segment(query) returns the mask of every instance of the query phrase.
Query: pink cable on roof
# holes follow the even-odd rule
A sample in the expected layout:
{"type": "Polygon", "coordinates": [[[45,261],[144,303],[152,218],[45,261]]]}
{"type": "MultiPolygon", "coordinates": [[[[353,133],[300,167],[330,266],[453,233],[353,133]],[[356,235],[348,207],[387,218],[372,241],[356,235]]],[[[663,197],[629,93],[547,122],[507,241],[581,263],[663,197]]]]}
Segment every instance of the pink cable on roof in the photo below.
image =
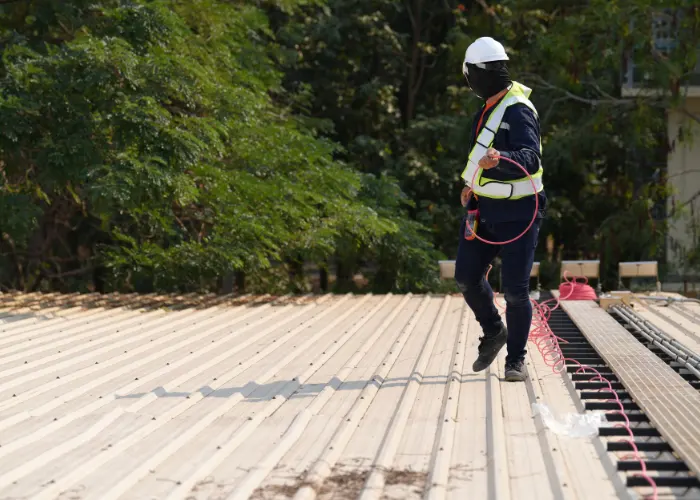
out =
{"type": "MultiPolygon", "coordinates": [[[[609,386],[598,390],[610,393],[612,397],[605,401],[617,403],[620,409],[614,412],[623,416],[624,422],[615,424],[614,427],[624,428],[630,436],[620,441],[629,443],[633,451],[629,455],[625,455],[622,459],[631,459],[639,462],[642,471],[634,476],[645,478],[652,489],[652,493],[648,498],[652,500],[658,500],[658,489],[654,480],[648,473],[645,462],[634,442],[634,436],[629,419],[624,411],[624,406],[609,380],[602,376],[599,371],[574,359],[565,357],[559,344],[568,342],[554,334],[548,323],[553,311],[558,308],[561,300],[593,300],[597,298],[595,292],[587,283],[587,277],[573,277],[569,280],[565,272],[564,279],[559,288],[560,298],[555,297],[541,303],[532,300],[533,310],[533,328],[530,334],[529,339],[537,348],[547,366],[551,368],[553,372],[559,374],[565,370],[567,362],[577,365],[576,373],[583,373],[590,372],[593,376],[589,382],[602,382],[609,386]]],[[[496,305],[502,309],[506,309],[496,301],[496,305]]]]}
{"type": "MultiPolygon", "coordinates": [[[[641,472],[634,475],[644,478],[649,484],[652,489],[652,494],[648,497],[652,500],[658,500],[658,489],[654,480],[648,473],[645,462],[636,446],[630,421],[624,411],[624,407],[617,393],[613,390],[611,382],[600,374],[597,370],[574,359],[565,357],[559,344],[567,342],[554,334],[548,323],[553,311],[559,307],[561,300],[597,300],[596,292],[588,285],[587,277],[572,277],[570,280],[565,272],[564,280],[559,287],[560,296],[540,303],[532,299],[533,309],[533,328],[530,334],[529,340],[534,343],[543,358],[545,364],[551,368],[553,372],[558,374],[565,370],[567,362],[572,363],[578,366],[576,373],[590,373],[594,376],[589,380],[606,383],[608,387],[598,390],[611,393],[611,398],[606,401],[617,403],[620,409],[615,412],[623,416],[624,422],[615,424],[615,427],[624,428],[630,436],[620,441],[629,443],[633,451],[624,457],[633,459],[640,463],[641,472]]],[[[482,238],[475,233],[475,237],[484,243],[496,245],[503,245],[516,241],[527,233],[536,219],[539,208],[538,197],[535,195],[535,209],[530,223],[522,233],[514,238],[501,242],[493,242],[482,238]]],[[[517,166],[525,173],[532,184],[534,193],[536,193],[536,186],[530,173],[520,164],[509,158],[497,156],[501,160],[505,160],[517,166]]],[[[476,174],[481,167],[475,171],[472,181],[472,187],[476,178],[476,174]]],[[[504,309],[497,301],[498,308],[504,309]]],[[[486,276],[490,271],[490,266],[486,276]]]]}

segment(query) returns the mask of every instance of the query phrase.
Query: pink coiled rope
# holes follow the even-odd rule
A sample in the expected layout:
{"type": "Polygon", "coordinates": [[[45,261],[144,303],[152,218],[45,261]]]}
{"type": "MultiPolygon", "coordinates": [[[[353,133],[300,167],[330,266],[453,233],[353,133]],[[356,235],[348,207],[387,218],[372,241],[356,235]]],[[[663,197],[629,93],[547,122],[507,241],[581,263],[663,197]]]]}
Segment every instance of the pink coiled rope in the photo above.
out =
{"type": "MultiPolygon", "coordinates": [[[[505,245],[516,241],[525,235],[533,225],[537,217],[539,209],[539,197],[536,195],[537,189],[535,182],[530,173],[522,165],[511,159],[499,155],[492,157],[495,159],[504,160],[513,164],[521,169],[525,173],[533,188],[533,193],[535,193],[535,207],[532,218],[529,224],[522,233],[515,237],[506,241],[498,242],[490,241],[479,236],[472,226],[468,226],[468,220],[466,223],[474,236],[480,241],[487,244],[496,245],[505,245]]],[[[471,180],[471,185],[474,186],[477,174],[482,168],[479,166],[475,171],[471,180]]]]}

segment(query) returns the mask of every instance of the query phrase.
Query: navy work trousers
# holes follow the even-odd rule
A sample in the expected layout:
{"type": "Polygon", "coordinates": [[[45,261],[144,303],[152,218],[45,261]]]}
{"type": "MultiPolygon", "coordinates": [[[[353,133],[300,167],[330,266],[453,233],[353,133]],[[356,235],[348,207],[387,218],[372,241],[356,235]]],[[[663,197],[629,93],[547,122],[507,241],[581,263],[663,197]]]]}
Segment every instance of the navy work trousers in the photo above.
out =
{"type": "MultiPolygon", "coordinates": [[[[516,241],[505,245],[490,245],[476,239],[470,240],[464,239],[465,219],[461,225],[459,247],[456,261],[455,278],[460,289],[486,336],[497,335],[503,324],[500,315],[494,304],[493,290],[485,278],[489,266],[496,257],[500,255],[502,262],[502,277],[506,306],[506,320],[508,331],[506,364],[524,360],[526,353],[526,346],[532,322],[532,306],[529,295],[529,282],[542,219],[537,219],[527,233],[516,241]]],[[[477,231],[478,236],[491,241],[506,241],[523,232],[531,221],[527,220],[490,224],[480,222],[477,231]]]]}

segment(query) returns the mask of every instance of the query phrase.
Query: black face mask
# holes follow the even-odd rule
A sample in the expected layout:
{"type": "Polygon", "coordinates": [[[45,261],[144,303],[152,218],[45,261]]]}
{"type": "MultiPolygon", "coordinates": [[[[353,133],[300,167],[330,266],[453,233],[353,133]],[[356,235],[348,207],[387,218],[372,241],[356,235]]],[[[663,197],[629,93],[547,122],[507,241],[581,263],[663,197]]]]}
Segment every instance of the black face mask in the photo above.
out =
{"type": "Polygon", "coordinates": [[[466,79],[469,86],[478,97],[485,100],[505,89],[512,83],[505,63],[493,68],[485,69],[472,64],[467,64],[465,74],[466,79]]]}

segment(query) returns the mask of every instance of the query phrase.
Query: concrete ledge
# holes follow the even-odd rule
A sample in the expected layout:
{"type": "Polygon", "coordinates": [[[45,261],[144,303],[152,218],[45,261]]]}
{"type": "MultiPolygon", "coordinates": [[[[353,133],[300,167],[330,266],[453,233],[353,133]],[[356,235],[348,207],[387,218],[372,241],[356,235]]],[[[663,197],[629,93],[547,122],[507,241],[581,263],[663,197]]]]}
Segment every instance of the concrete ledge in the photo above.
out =
{"type": "Polygon", "coordinates": [[[562,261],[560,275],[563,279],[566,273],[571,277],[599,278],[600,264],[600,260],[571,260],[569,261],[562,261]]]}
{"type": "Polygon", "coordinates": [[[620,278],[647,277],[658,277],[658,261],[642,261],[640,262],[619,262],[619,274],[620,278]]]}
{"type": "Polygon", "coordinates": [[[453,279],[455,270],[455,260],[442,260],[438,262],[440,269],[440,279],[453,279]]]}

